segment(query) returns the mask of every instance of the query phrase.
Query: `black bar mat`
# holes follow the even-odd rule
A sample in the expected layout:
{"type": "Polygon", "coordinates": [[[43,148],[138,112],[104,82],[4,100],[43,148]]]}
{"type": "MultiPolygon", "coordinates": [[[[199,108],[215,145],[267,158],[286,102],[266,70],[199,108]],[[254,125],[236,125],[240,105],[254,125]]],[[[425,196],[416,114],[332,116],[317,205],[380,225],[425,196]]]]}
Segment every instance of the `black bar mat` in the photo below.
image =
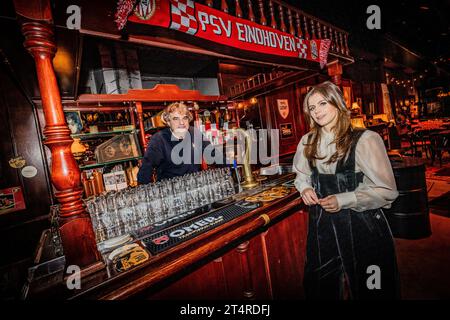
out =
{"type": "Polygon", "coordinates": [[[233,204],[204,215],[195,218],[178,225],[174,226],[152,234],[141,240],[152,254],[157,254],[175,246],[180,243],[193,238],[203,233],[255,209],[261,206],[261,203],[249,202],[243,200],[233,204]]]}

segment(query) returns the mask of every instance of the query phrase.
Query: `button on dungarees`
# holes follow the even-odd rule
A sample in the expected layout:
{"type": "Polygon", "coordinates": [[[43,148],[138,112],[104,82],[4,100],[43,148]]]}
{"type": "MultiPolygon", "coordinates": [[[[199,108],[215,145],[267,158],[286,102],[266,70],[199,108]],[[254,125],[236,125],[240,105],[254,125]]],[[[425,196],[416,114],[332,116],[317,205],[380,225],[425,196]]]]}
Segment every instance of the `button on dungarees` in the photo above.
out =
{"type": "MultiPolygon", "coordinates": [[[[350,209],[343,209],[336,213],[328,213],[319,205],[310,206],[307,245],[307,252],[304,281],[306,299],[392,299],[399,298],[399,284],[395,251],[393,238],[387,221],[381,209],[369,210],[362,212],[357,212],[350,209]]],[[[355,190],[358,185],[363,179],[363,172],[355,173],[355,153],[356,145],[364,130],[352,129],[352,143],[347,159],[342,158],[338,161],[335,174],[320,174],[311,161],[310,164],[312,171],[312,185],[319,199],[331,195],[355,190]]]]}

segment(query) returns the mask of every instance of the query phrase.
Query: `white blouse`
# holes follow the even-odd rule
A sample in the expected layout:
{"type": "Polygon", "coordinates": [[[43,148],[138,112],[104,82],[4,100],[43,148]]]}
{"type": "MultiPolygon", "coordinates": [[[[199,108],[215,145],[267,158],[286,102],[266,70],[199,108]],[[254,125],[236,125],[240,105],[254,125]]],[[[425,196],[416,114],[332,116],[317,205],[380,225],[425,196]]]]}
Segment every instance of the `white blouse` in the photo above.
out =
{"type": "MultiPolygon", "coordinates": [[[[355,155],[355,171],[364,173],[363,180],[354,191],[336,194],[338,204],[340,209],[351,209],[359,212],[372,209],[383,208],[390,208],[392,203],[397,198],[398,193],[392,167],[389,160],[384,143],[379,134],[373,131],[366,130],[361,136],[356,146],[355,155]]],[[[296,188],[301,192],[306,188],[312,188],[311,183],[311,177],[312,172],[307,159],[304,154],[304,145],[307,141],[308,134],[305,134],[298,145],[293,162],[293,169],[297,174],[295,181],[296,188]]],[[[324,163],[336,152],[336,146],[333,140],[334,136],[334,132],[327,132],[322,129],[318,155],[326,157],[321,160],[316,160],[315,163],[319,173],[328,174],[334,174],[337,166],[337,161],[329,165],[324,163]]]]}

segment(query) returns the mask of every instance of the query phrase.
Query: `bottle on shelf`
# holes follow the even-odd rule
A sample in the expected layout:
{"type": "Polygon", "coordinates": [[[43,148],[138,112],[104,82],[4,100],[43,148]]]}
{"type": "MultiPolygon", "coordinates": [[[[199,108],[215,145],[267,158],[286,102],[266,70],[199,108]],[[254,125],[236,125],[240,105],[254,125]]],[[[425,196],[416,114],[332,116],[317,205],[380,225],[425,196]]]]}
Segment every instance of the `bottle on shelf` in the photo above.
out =
{"type": "Polygon", "coordinates": [[[204,131],[207,132],[211,130],[211,123],[210,116],[211,114],[207,109],[204,113],[204,131]]]}
{"type": "Polygon", "coordinates": [[[104,192],[105,190],[105,188],[103,178],[103,174],[100,172],[96,170],[94,170],[92,174],[93,180],[94,190],[94,194],[97,195],[98,195],[104,192]]]}
{"type": "Polygon", "coordinates": [[[224,117],[223,124],[223,130],[225,130],[225,131],[229,129],[229,124],[231,117],[227,107],[225,107],[224,117]]]}
{"type": "Polygon", "coordinates": [[[129,165],[125,170],[128,182],[128,185],[132,187],[136,187],[138,185],[137,180],[137,176],[139,169],[139,167],[137,166],[133,166],[132,162],[130,160],[129,165]]]}
{"type": "Polygon", "coordinates": [[[85,171],[83,171],[81,175],[81,180],[83,188],[85,198],[88,198],[93,194],[90,182],[85,171]]]}
{"type": "Polygon", "coordinates": [[[221,115],[219,107],[216,107],[216,109],[214,113],[215,122],[216,126],[216,127],[219,131],[221,129],[220,118],[221,120],[221,115]]]}

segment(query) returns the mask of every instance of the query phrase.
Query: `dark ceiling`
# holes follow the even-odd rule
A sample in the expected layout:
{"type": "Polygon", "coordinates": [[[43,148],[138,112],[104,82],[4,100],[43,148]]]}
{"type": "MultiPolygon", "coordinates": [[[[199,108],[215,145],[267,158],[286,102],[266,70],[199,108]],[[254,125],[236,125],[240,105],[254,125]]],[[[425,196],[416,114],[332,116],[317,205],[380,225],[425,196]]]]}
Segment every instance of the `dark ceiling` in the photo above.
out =
{"type": "Polygon", "coordinates": [[[450,6],[450,0],[392,0],[388,1],[348,0],[329,0],[309,1],[287,0],[285,1],[317,17],[341,27],[350,32],[350,39],[355,37],[366,39],[386,34],[390,35],[398,40],[402,44],[411,50],[431,60],[448,59],[450,55],[450,28],[449,24],[450,6]],[[381,31],[370,31],[366,26],[366,21],[369,16],[366,12],[369,5],[378,5],[381,10],[381,31]]]}

